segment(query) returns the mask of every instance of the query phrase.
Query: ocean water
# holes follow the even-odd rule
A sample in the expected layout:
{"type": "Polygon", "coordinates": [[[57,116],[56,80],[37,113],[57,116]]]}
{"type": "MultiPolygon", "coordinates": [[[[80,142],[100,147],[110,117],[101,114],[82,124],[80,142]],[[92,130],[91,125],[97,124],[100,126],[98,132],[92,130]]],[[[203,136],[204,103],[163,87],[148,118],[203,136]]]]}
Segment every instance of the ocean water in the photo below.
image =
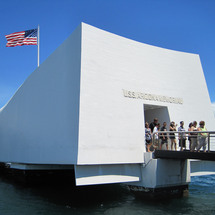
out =
{"type": "Polygon", "coordinates": [[[107,215],[147,215],[151,214],[155,215],[162,214],[168,215],[172,214],[177,215],[215,215],[215,175],[210,176],[192,177],[192,181],[189,187],[189,197],[172,198],[160,200],[150,200],[138,198],[130,191],[126,185],[120,185],[118,184],[82,187],[76,188],[71,185],[62,184],[33,186],[16,183],[0,176],[0,215],[37,215],[66,215],[70,214],[75,215],[89,215],[93,214],[98,215],[102,214],[107,215]]]}

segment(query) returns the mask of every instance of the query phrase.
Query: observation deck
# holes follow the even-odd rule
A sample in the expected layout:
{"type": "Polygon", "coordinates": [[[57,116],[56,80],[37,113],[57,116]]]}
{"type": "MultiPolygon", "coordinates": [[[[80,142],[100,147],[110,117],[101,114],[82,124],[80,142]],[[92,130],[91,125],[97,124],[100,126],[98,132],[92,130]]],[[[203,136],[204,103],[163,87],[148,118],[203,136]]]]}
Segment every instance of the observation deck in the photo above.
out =
{"type": "Polygon", "coordinates": [[[192,159],[204,160],[211,161],[215,161],[215,151],[205,152],[191,152],[187,150],[181,151],[175,151],[159,150],[155,150],[153,153],[154,158],[159,159],[157,158],[170,159],[181,159],[179,160],[192,159]]]}

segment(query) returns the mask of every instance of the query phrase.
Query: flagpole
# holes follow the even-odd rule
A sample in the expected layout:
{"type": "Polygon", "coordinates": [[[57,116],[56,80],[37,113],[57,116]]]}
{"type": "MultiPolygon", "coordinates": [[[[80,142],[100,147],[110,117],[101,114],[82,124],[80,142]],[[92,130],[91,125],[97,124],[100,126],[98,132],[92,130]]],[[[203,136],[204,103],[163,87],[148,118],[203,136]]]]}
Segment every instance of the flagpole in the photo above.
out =
{"type": "Polygon", "coordinates": [[[40,49],[40,35],[39,37],[40,33],[40,29],[38,24],[37,40],[38,45],[37,43],[38,48],[38,68],[40,63],[40,58],[39,57],[40,57],[39,53],[40,49]]]}

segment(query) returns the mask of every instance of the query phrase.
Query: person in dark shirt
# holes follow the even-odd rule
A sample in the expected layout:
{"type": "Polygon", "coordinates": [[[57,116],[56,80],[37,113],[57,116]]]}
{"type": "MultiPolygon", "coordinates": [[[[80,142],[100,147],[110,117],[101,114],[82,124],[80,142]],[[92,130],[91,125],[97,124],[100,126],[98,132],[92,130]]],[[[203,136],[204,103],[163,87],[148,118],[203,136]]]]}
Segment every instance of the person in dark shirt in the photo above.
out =
{"type": "MultiPolygon", "coordinates": [[[[169,133],[169,137],[171,142],[171,149],[172,151],[174,147],[176,152],[177,150],[177,145],[175,133],[169,133]]],[[[173,120],[170,124],[169,131],[173,132],[177,130],[176,129],[177,123],[176,126],[174,121],[173,120]]]]}
{"type": "Polygon", "coordinates": [[[186,151],[186,135],[184,125],[184,121],[181,121],[180,124],[180,128],[179,126],[178,131],[182,133],[179,133],[179,137],[178,136],[179,142],[179,147],[181,148],[180,151],[183,151],[185,149],[186,151]]]}
{"type": "Polygon", "coordinates": [[[149,128],[151,129],[151,133],[153,133],[154,128],[158,123],[158,119],[156,117],[153,122],[150,123],[149,128]]]}
{"type": "Polygon", "coordinates": [[[166,128],[167,124],[168,123],[164,122],[162,128],[161,126],[161,130],[159,131],[163,131],[165,132],[160,133],[160,137],[161,141],[160,150],[162,149],[163,144],[166,144],[166,148],[168,151],[168,140],[167,133],[165,131],[167,131],[167,126],[166,128]]]}
{"type": "Polygon", "coordinates": [[[198,134],[194,131],[197,131],[198,130],[197,125],[197,121],[193,121],[190,131],[191,131],[193,132],[189,134],[191,134],[190,138],[191,140],[191,147],[190,151],[193,152],[195,151],[198,146],[197,137],[198,134]]]}
{"type": "Polygon", "coordinates": [[[147,152],[151,152],[150,149],[152,141],[152,137],[151,130],[149,127],[149,123],[147,121],[145,124],[145,143],[147,148],[147,152]]]}
{"type": "MultiPolygon", "coordinates": [[[[191,150],[191,133],[189,133],[188,136],[189,146],[189,150],[191,150]]],[[[193,126],[192,122],[188,124],[190,125],[189,126],[188,131],[191,131],[192,126],[193,126]]]]}

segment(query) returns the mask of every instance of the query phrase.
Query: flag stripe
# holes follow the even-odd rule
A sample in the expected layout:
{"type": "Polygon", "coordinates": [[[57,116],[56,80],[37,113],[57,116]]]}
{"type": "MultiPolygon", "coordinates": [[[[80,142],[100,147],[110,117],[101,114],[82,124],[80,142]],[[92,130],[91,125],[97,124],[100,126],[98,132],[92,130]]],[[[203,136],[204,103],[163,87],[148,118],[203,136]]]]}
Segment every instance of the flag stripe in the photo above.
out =
{"type": "Polygon", "coordinates": [[[8,39],[8,43],[12,42],[16,42],[24,40],[24,38],[14,38],[9,40],[8,39]]]}
{"type": "Polygon", "coordinates": [[[22,31],[18,33],[14,33],[6,35],[4,36],[7,38],[16,37],[21,35],[25,35],[25,33],[26,32],[22,31]]]}
{"type": "Polygon", "coordinates": [[[8,41],[13,40],[17,39],[15,40],[20,39],[24,38],[24,36],[23,36],[16,36],[18,37],[13,37],[7,38],[8,41]]]}
{"type": "Polygon", "coordinates": [[[37,29],[34,29],[30,30],[18,32],[12,33],[13,34],[5,35],[7,41],[6,47],[12,47],[26,45],[37,45],[37,29]],[[30,31],[30,35],[29,33],[30,31]]]}

